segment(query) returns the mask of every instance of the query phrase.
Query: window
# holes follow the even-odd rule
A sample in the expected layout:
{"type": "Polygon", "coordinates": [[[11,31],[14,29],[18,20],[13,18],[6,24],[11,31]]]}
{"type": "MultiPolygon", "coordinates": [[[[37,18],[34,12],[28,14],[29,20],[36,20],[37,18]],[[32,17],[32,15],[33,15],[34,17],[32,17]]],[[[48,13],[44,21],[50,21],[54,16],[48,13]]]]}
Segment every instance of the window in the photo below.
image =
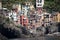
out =
{"type": "Polygon", "coordinates": [[[38,1],[41,3],[42,1],[43,0],[38,1]]]}
{"type": "Polygon", "coordinates": [[[37,0],[38,3],[41,3],[43,1],[41,0],[37,0]]]}
{"type": "Polygon", "coordinates": [[[49,15],[45,15],[44,14],[45,18],[49,18],[49,15]]]}
{"type": "Polygon", "coordinates": [[[24,21],[22,22],[27,23],[27,20],[25,19],[22,20],[24,21]]]}
{"type": "Polygon", "coordinates": [[[38,4],[38,6],[42,6],[42,4],[38,4]]]}
{"type": "Polygon", "coordinates": [[[49,15],[46,15],[47,18],[49,18],[49,15]]]}
{"type": "Polygon", "coordinates": [[[26,24],[22,25],[25,26],[26,26],[26,24]]]}

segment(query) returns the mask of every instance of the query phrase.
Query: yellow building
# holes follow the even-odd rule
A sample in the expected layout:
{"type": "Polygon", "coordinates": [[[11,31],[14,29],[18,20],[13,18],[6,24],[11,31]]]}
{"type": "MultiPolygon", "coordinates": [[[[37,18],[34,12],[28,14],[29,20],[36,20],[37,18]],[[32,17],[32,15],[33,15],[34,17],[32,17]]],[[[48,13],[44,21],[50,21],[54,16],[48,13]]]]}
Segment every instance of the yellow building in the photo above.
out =
{"type": "Polygon", "coordinates": [[[60,13],[57,13],[57,17],[59,23],[60,21],[60,13]]]}
{"type": "Polygon", "coordinates": [[[57,22],[57,14],[54,14],[53,17],[53,22],[57,22]]]}
{"type": "Polygon", "coordinates": [[[32,2],[25,2],[25,5],[28,5],[30,10],[34,10],[34,4],[33,6],[32,2]]]}
{"type": "Polygon", "coordinates": [[[53,15],[53,21],[56,22],[60,22],[60,13],[59,12],[55,12],[57,13],[53,15]]]}

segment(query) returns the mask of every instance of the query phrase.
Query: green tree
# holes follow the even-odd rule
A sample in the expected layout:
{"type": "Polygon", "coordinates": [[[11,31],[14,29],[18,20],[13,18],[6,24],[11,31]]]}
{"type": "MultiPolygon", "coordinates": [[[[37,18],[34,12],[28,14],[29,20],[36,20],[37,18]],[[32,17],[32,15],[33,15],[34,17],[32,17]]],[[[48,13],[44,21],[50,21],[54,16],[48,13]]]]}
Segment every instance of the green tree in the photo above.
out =
{"type": "Polygon", "coordinates": [[[23,4],[26,0],[2,0],[2,7],[5,7],[9,9],[12,9],[12,5],[15,3],[19,3],[23,4]]]}
{"type": "Polygon", "coordinates": [[[15,4],[15,0],[2,0],[2,7],[7,7],[5,8],[11,9],[13,4],[14,2],[15,4]]]}
{"type": "Polygon", "coordinates": [[[60,2],[59,0],[45,0],[44,8],[48,11],[50,12],[55,11],[60,11],[60,4],[59,6],[60,2]]]}
{"type": "Polygon", "coordinates": [[[15,3],[21,3],[25,1],[21,0],[2,0],[2,6],[8,8],[8,9],[12,9],[12,5],[15,3]]]}

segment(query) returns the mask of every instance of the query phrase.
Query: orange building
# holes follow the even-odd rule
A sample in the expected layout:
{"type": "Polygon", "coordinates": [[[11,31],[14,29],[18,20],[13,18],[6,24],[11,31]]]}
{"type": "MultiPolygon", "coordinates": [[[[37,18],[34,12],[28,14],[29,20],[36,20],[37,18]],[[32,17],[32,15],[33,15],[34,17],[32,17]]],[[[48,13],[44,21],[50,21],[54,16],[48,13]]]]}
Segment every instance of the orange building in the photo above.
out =
{"type": "Polygon", "coordinates": [[[22,26],[26,26],[27,28],[28,24],[28,18],[23,15],[21,15],[20,18],[20,23],[22,26]]]}

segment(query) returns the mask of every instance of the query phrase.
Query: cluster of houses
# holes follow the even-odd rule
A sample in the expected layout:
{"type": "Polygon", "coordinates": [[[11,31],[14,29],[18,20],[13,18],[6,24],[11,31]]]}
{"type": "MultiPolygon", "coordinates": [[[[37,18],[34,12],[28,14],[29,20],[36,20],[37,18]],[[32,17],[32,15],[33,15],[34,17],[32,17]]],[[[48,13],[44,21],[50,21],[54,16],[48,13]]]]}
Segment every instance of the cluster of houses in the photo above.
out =
{"type": "MultiPolygon", "coordinates": [[[[41,4],[40,2],[40,6],[38,1],[36,1],[36,6],[37,8],[35,10],[34,5],[30,2],[25,2],[25,4],[24,5],[18,4],[13,4],[12,9],[11,11],[5,12],[4,13],[10,20],[14,22],[15,25],[21,25],[28,28],[35,28],[43,26],[47,27],[46,26],[52,25],[52,23],[60,22],[60,13],[58,12],[51,13],[47,13],[47,11],[45,11],[42,7],[44,6],[42,4],[45,4],[43,3],[41,4]]],[[[7,10],[5,7],[4,10],[7,10]]],[[[0,5],[1,5],[1,4],[0,3],[0,5]]]]}

